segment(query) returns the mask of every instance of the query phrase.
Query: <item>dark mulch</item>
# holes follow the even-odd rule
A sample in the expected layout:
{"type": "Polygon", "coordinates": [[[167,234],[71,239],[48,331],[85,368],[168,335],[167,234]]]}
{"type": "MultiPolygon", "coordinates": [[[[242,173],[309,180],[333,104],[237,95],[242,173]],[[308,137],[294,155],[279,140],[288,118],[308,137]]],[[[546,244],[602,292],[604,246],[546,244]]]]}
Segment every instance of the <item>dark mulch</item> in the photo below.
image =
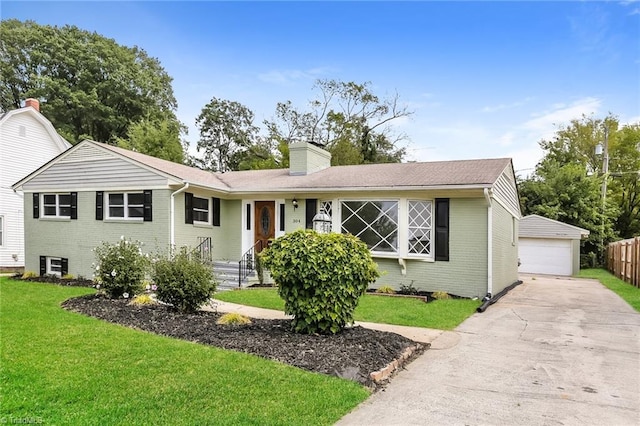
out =
{"type": "MultiPolygon", "coordinates": [[[[172,337],[252,354],[275,360],[310,371],[346,378],[370,387],[375,386],[370,377],[370,373],[382,369],[403,353],[407,348],[417,345],[414,341],[394,333],[377,331],[359,327],[348,328],[335,335],[303,335],[291,331],[289,320],[253,319],[250,325],[219,325],[215,323],[221,314],[203,311],[193,314],[179,313],[163,305],[132,306],[124,299],[116,300],[100,295],[90,295],[68,300],[62,304],[67,309],[122,325],[172,337]]],[[[423,352],[429,345],[420,345],[414,356],[423,352]]]]}

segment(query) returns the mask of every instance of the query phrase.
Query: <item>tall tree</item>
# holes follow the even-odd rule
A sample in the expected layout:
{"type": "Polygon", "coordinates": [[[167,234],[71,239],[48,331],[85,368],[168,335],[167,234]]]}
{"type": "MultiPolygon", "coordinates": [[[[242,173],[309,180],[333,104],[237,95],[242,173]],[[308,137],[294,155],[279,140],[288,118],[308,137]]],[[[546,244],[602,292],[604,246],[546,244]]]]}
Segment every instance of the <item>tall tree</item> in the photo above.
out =
{"type": "Polygon", "coordinates": [[[539,143],[546,153],[536,168],[535,174],[530,178],[520,182],[520,192],[525,214],[537,213],[591,230],[591,236],[585,244],[586,252],[602,254],[604,250],[603,244],[615,238],[627,238],[638,234],[640,230],[640,198],[638,180],[640,168],[640,124],[624,125],[620,130],[618,119],[610,115],[602,119],[586,116],[571,121],[569,125],[560,128],[551,140],[543,140],[539,143]],[[595,153],[597,144],[606,145],[608,155],[595,153]],[[609,166],[605,174],[605,164],[609,166]]]}
{"type": "Polygon", "coordinates": [[[612,199],[619,205],[620,213],[616,220],[616,228],[621,238],[629,238],[640,235],[640,124],[631,124],[625,126],[615,134],[614,142],[610,150],[610,162],[609,173],[611,177],[610,191],[612,199]]]}
{"type": "Polygon", "coordinates": [[[254,114],[251,110],[238,102],[220,99],[214,97],[202,110],[196,121],[196,125],[200,133],[200,138],[197,144],[198,153],[201,149],[204,155],[203,164],[206,169],[222,172],[239,169],[239,161],[244,159],[241,154],[251,146],[255,144],[258,128],[253,125],[254,114]]]}
{"type": "Polygon", "coordinates": [[[410,116],[412,112],[400,105],[398,95],[383,99],[373,93],[369,83],[360,84],[333,80],[318,80],[314,87],[320,94],[309,104],[310,110],[303,112],[295,108],[290,101],[279,103],[276,108],[276,115],[274,119],[265,123],[270,136],[277,141],[291,142],[297,140],[307,140],[323,146],[332,153],[332,165],[393,162],[400,162],[405,154],[405,149],[397,145],[407,139],[406,135],[395,131],[392,125],[397,120],[410,116]]]}
{"type": "Polygon", "coordinates": [[[69,25],[62,27],[40,25],[32,21],[5,20],[0,22],[0,110],[18,109],[25,98],[32,97],[41,100],[41,110],[64,137],[74,143],[84,138],[90,138],[101,142],[114,143],[119,138],[126,138],[130,124],[146,119],[178,123],[175,113],[177,105],[171,85],[172,79],[162,67],[157,59],[150,56],[141,48],[121,46],[111,39],[69,25]]]}
{"type": "Polygon", "coordinates": [[[177,163],[183,163],[185,159],[185,150],[186,142],[181,141],[181,133],[183,133],[177,123],[166,120],[158,121],[142,120],[138,122],[131,124],[128,129],[127,138],[118,138],[117,145],[121,147],[177,163]]]}

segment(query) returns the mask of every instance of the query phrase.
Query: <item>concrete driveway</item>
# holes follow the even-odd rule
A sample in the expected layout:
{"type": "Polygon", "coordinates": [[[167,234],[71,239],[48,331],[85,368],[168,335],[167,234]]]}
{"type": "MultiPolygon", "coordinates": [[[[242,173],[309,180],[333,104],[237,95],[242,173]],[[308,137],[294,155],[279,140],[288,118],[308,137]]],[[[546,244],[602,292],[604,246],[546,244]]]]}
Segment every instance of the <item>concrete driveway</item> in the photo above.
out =
{"type": "Polygon", "coordinates": [[[615,294],[596,281],[590,280],[525,276],[521,284],[482,314],[475,314],[452,333],[445,333],[435,341],[433,347],[396,376],[385,390],[377,393],[337,423],[341,425],[640,425],[640,315],[615,294]]]}

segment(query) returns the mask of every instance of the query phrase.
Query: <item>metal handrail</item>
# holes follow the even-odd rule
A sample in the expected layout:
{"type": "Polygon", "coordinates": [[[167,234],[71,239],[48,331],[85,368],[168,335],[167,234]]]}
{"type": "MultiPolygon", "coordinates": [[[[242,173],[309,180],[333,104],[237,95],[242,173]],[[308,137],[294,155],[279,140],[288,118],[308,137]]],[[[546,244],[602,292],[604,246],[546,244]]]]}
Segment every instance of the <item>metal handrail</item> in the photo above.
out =
{"type": "Polygon", "coordinates": [[[238,284],[239,288],[246,277],[247,278],[250,273],[255,270],[256,262],[256,247],[259,247],[260,252],[263,248],[262,240],[259,240],[248,250],[244,253],[239,263],[239,269],[238,284]]]}
{"type": "Polygon", "coordinates": [[[200,237],[201,241],[198,246],[193,249],[191,253],[192,255],[197,253],[200,261],[204,263],[212,263],[213,259],[212,252],[212,241],[211,237],[200,237]]]}

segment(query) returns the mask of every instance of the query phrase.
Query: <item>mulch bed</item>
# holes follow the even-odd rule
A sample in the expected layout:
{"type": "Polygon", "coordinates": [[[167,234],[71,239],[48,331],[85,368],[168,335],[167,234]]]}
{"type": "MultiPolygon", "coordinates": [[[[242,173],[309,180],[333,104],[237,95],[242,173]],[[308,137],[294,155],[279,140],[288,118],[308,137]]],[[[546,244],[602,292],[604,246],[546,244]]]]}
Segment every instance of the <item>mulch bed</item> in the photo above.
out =
{"type": "Polygon", "coordinates": [[[215,323],[222,314],[203,311],[192,314],[180,313],[164,305],[154,305],[132,306],[124,299],[111,299],[101,295],[90,295],[68,300],[62,306],[67,309],[114,323],[158,334],[218,347],[253,354],[311,371],[353,380],[374,389],[378,388],[385,383],[375,383],[369,374],[381,370],[402,356],[408,348],[416,348],[408,362],[427,349],[429,345],[419,344],[398,334],[367,329],[359,326],[346,329],[335,335],[305,335],[292,332],[289,320],[253,319],[250,325],[220,325],[215,323]]]}

